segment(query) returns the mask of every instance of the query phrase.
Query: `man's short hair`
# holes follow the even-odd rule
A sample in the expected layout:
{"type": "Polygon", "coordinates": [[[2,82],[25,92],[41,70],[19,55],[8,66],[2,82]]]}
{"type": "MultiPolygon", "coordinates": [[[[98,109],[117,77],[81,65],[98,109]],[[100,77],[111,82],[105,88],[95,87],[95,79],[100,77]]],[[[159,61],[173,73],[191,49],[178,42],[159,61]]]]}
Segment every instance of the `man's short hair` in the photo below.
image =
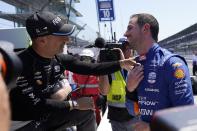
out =
{"type": "Polygon", "coordinates": [[[157,43],[158,39],[159,28],[159,24],[156,18],[150,14],[145,13],[141,13],[139,14],[135,14],[131,16],[131,18],[135,17],[137,18],[137,22],[140,27],[141,27],[145,24],[148,23],[150,26],[150,30],[153,38],[157,43]]]}

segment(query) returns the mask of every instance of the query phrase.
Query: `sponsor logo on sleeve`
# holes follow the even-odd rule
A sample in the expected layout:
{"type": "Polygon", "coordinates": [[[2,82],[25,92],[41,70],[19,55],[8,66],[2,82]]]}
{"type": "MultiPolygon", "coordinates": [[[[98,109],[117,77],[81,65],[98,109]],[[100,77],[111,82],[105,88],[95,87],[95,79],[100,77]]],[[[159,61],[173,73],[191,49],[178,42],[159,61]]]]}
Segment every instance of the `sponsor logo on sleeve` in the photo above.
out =
{"type": "Polygon", "coordinates": [[[182,63],[176,62],[178,63],[176,63],[171,66],[175,67],[179,67],[182,66],[182,63]]]}
{"type": "Polygon", "coordinates": [[[181,80],[177,82],[175,82],[175,87],[174,92],[175,90],[175,95],[178,95],[183,94],[187,92],[188,85],[186,80],[181,80]]]}
{"type": "Polygon", "coordinates": [[[174,73],[174,77],[178,79],[181,79],[185,77],[185,74],[183,69],[176,69],[174,73]]]}
{"type": "Polygon", "coordinates": [[[60,66],[58,65],[57,64],[54,68],[55,72],[60,72],[60,66]]]}

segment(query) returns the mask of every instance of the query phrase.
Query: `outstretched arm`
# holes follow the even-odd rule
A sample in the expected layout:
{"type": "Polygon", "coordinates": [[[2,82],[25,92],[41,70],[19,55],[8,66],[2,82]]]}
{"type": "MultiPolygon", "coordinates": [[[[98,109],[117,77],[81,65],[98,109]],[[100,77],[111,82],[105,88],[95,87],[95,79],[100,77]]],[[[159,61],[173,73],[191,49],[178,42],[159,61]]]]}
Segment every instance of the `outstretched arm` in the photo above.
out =
{"type": "Polygon", "coordinates": [[[75,73],[87,75],[103,75],[110,74],[121,69],[122,68],[128,69],[132,67],[130,66],[136,65],[136,62],[132,59],[126,59],[112,62],[94,63],[87,63],[83,62],[76,58],[70,55],[60,54],[62,55],[58,55],[57,58],[62,64],[65,68],[67,70],[69,70],[75,73]]]}

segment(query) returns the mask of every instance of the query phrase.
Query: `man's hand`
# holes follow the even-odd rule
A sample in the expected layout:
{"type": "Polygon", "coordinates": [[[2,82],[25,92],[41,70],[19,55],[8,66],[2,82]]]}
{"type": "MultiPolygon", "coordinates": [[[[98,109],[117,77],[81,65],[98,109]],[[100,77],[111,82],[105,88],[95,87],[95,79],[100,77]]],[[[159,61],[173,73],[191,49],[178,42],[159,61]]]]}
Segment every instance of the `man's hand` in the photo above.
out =
{"type": "Polygon", "coordinates": [[[140,65],[138,62],[137,64],[135,60],[134,62],[134,58],[127,58],[129,59],[119,60],[121,68],[125,69],[129,71],[130,70],[135,66],[140,65]]]}
{"type": "Polygon", "coordinates": [[[51,96],[52,99],[61,100],[62,101],[66,99],[67,99],[67,98],[69,94],[72,90],[72,89],[67,79],[62,79],[62,80],[58,82],[58,86],[61,86],[61,89],[60,89],[52,95],[51,96]]]}
{"type": "Polygon", "coordinates": [[[76,100],[77,104],[76,108],[75,106],[74,109],[85,110],[90,110],[88,109],[93,110],[94,110],[95,106],[94,104],[94,100],[90,97],[82,97],[76,100]]]}
{"type": "Polygon", "coordinates": [[[141,80],[144,78],[143,73],[143,66],[135,66],[133,69],[128,72],[127,83],[127,90],[130,92],[134,91],[137,87],[141,80]]]}
{"type": "Polygon", "coordinates": [[[0,73],[0,131],[9,131],[10,121],[10,110],[9,101],[8,92],[6,88],[7,88],[1,75],[0,73]]]}
{"type": "Polygon", "coordinates": [[[123,53],[121,49],[119,48],[114,48],[111,50],[118,50],[120,54],[120,60],[124,60],[125,58],[123,53]]]}

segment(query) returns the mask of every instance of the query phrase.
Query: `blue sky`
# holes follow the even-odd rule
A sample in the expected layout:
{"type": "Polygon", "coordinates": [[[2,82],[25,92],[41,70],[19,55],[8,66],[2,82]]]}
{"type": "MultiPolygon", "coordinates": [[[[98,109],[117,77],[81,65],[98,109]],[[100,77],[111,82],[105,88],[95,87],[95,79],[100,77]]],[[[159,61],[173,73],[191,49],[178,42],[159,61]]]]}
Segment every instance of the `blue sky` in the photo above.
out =
{"type": "MultiPolygon", "coordinates": [[[[120,38],[123,34],[126,29],[129,19],[129,18],[132,14],[139,13],[149,13],[155,16],[159,22],[160,25],[159,40],[161,40],[178,32],[196,23],[197,23],[197,0],[113,0],[114,4],[116,20],[112,23],[113,27],[113,31],[115,31],[117,35],[117,38],[120,38]]],[[[98,30],[97,18],[95,0],[79,0],[82,2],[80,4],[76,4],[76,6],[80,12],[84,15],[84,17],[80,19],[86,23],[88,23],[88,25],[94,29],[98,30]]],[[[104,37],[108,37],[107,33],[108,34],[110,33],[109,22],[106,22],[107,26],[108,29],[104,28],[104,24],[103,21],[100,25],[101,28],[101,32],[104,37]]]]}
{"type": "MultiPolygon", "coordinates": [[[[137,13],[149,13],[155,16],[159,22],[160,26],[159,40],[161,40],[182,30],[196,23],[197,23],[197,7],[196,9],[197,4],[197,0],[134,0],[113,0],[114,2],[114,10],[116,19],[112,23],[113,29],[116,33],[118,38],[122,37],[123,34],[126,29],[129,19],[130,15],[137,13]]],[[[83,22],[88,24],[91,28],[98,31],[97,14],[95,0],[81,0],[79,1],[81,2],[76,4],[76,8],[83,14],[83,17],[79,18],[83,22]]],[[[110,37],[110,26],[109,22],[101,22],[100,25],[101,33],[103,37],[108,38],[110,37]],[[108,25],[106,26],[108,27],[104,27],[104,24],[108,25]]],[[[0,11],[4,11],[13,12],[15,8],[8,6],[7,6],[0,1],[0,11]]],[[[3,23],[1,19],[0,21],[0,28],[5,27],[3,28],[7,28],[14,25],[12,23],[4,22],[3,23]]]]}

